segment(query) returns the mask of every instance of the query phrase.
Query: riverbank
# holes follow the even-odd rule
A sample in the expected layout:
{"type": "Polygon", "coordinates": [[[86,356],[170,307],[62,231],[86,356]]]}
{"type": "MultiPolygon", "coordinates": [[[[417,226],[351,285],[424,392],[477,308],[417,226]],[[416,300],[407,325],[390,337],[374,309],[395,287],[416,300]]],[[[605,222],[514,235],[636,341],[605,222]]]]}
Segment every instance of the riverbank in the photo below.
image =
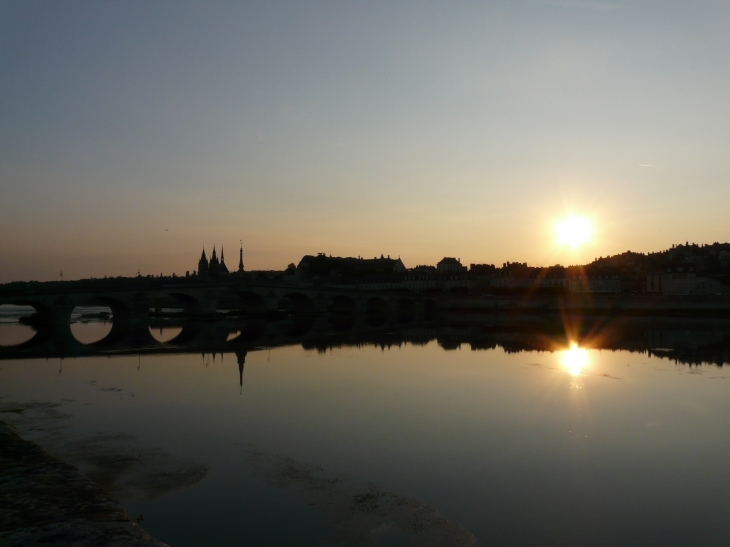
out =
{"type": "Polygon", "coordinates": [[[443,312],[456,313],[486,312],[519,315],[523,314],[570,315],[577,316],[634,317],[677,317],[730,318],[730,295],[702,295],[670,296],[643,294],[566,294],[544,295],[526,292],[507,295],[492,294],[480,296],[473,295],[460,297],[451,295],[439,301],[438,309],[443,312]]]}
{"type": "Polygon", "coordinates": [[[52,456],[33,443],[22,439],[16,430],[0,421],[0,546],[16,547],[40,544],[51,546],[58,545],[69,547],[168,547],[147,534],[140,526],[131,520],[121,505],[74,467],[52,456]]]}

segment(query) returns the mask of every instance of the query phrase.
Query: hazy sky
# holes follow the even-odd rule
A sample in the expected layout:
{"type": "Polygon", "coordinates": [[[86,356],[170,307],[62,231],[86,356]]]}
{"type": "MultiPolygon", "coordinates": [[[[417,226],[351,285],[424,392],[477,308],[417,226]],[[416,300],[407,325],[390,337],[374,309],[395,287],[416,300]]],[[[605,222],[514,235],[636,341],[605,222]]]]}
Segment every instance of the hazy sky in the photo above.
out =
{"type": "Polygon", "coordinates": [[[236,266],[240,239],[247,269],[281,269],[313,252],[355,256],[400,255],[407,266],[436,262],[445,255],[460,257],[463,263],[521,261],[536,265],[573,263],[628,250],[651,251],[689,240],[699,243],[730,240],[730,1],[624,1],[384,2],[37,2],[0,0],[0,281],[88,276],[178,273],[195,268],[202,247],[224,244],[228,266],[236,266]],[[595,241],[574,254],[555,246],[552,225],[570,211],[593,218],[595,241]]]}

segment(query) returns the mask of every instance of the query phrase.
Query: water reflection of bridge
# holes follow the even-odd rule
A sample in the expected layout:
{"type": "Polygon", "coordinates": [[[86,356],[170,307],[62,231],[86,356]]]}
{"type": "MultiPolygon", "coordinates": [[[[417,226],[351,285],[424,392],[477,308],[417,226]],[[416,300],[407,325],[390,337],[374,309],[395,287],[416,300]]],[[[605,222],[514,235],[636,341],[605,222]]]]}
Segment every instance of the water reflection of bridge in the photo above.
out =
{"type": "Polygon", "coordinates": [[[544,316],[526,317],[510,320],[498,315],[466,318],[458,314],[451,316],[442,314],[438,319],[383,317],[353,314],[318,316],[292,314],[276,320],[231,318],[203,321],[199,320],[159,319],[141,323],[116,323],[107,337],[93,344],[82,344],[74,338],[67,324],[41,323],[32,339],[20,345],[0,348],[0,360],[123,355],[157,355],[186,353],[209,354],[236,353],[241,365],[248,351],[298,344],[306,349],[325,351],[333,347],[370,345],[386,347],[407,343],[421,345],[436,341],[445,351],[467,346],[476,351],[501,347],[508,352],[537,351],[559,351],[574,341],[587,348],[644,352],[688,364],[730,364],[730,321],[691,319],[667,319],[663,320],[587,318],[571,323],[559,318],[546,320],[544,316]],[[174,338],[161,344],[152,334],[151,329],[180,329],[174,338]]]}
{"type": "Polygon", "coordinates": [[[320,316],[292,315],[279,320],[229,318],[213,320],[177,319],[155,319],[142,323],[137,322],[129,323],[115,321],[109,334],[98,342],[87,344],[79,342],[72,334],[70,324],[58,323],[40,323],[35,325],[36,333],[31,339],[18,345],[0,348],[0,359],[19,359],[57,357],[76,357],[106,355],[198,353],[221,353],[234,352],[242,348],[247,350],[254,346],[273,347],[289,345],[344,332],[364,334],[400,327],[397,322],[370,322],[371,316],[320,316]],[[180,330],[171,340],[161,342],[150,332],[157,329],[180,330]]]}

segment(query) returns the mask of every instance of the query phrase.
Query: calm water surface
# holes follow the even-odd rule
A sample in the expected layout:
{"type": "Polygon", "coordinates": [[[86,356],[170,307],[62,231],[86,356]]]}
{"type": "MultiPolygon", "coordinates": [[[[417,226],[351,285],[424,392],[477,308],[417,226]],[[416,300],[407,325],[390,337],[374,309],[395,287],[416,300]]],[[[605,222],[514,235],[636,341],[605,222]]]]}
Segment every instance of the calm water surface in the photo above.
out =
{"type": "Polygon", "coordinates": [[[569,348],[562,351],[506,353],[503,349],[472,350],[467,343],[447,352],[434,341],[421,345],[347,346],[320,353],[294,346],[248,351],[241,378],[236,355],[175,355],[0,361],[0,418],[18,427],[23,435],[73,463],[112,491],[151,534],[174,547],[206,545],[468,545],[580,546],[585,545],[724,545],[730,534],[730,370],[712,365],[692,367],[640,353],[569,348]]]}

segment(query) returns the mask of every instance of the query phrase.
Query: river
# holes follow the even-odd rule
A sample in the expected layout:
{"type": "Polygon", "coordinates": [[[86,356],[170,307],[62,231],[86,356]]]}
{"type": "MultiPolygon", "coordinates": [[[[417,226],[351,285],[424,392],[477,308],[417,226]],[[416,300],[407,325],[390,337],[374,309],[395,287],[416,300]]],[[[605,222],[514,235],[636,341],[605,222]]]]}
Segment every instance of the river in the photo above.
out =
{"type": "MultiPolygon", "coordinates": [[[[445,329],[433,325],[361,335],[357,333],[316,344],[249,345],[241,362],[241,352],[102,355],[0,360],[0,419],[17,427],[23,436],[73,464],[112,493],[150,534],[174,547],[244,545],[501,545],[541,546],[720,545],[730,537],[730,433],[730,367],[724,366],[730,329],[722,324],[708,343],[706,327],[675,330],[678,347],[609,349],[589,340],[544,336],[538,331],[495,335],[499,343],[475,343],[474,326],[445,329]],[[714,363],[676,358],[679,346],[700,351],[703,339],[720,356],[714,363]]],[[[22,327],[9,320],[0,323],[0,340],[22,339],[22,327]]]]}

